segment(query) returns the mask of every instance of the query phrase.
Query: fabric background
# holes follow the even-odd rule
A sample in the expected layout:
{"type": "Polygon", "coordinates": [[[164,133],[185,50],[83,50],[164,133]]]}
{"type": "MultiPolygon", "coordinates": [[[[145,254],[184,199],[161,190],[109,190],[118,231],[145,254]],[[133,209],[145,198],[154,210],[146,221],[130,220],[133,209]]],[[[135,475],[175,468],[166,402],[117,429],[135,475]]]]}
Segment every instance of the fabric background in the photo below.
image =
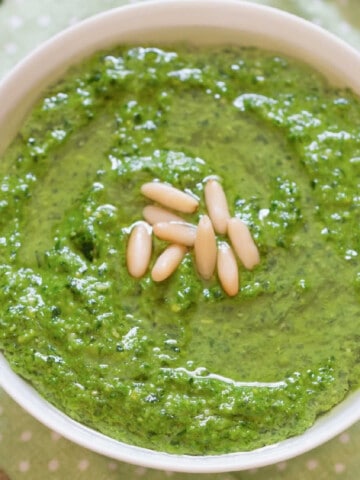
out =
{"type": "MultiPolygon", "coordinates": [[[[142,478],[152,480],[163,480],[170,478],[177,480],[283,480],[360,480],[360,423],[326,444],[302,456],[273,466],[251,471],[221,474],[196,475],[157,471],[117,462],[88,451],[71,443],[40,424],[26,413],[0,389],[0,480],[35,480],[40,479],[65,480],[69,479],[106,480],[124,479],[131,480],[142,478]]],[[[57,32],[70,25],[95,13],[128,3],[134,2],[121,0],[0,0],[0,78],[31,50],[57,32]]],[[[257,2],[279,7],[304,17],[332,31],[356,47],[360,49],[360,0],[257,0],[257,2]]]]}

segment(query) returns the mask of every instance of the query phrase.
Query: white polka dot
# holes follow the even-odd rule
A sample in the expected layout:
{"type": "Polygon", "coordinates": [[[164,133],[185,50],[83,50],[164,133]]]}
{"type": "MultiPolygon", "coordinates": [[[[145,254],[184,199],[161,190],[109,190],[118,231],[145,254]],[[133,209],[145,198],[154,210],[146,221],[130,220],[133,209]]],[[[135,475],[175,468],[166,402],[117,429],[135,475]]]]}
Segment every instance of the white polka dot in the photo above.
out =
{"type": "Polygon", "coordinates": [[[30,431],[24,431],[22,432],[20,437],[21,441],[26,442],[30,441],[32,437],[32,432],[30,431]]]}
{"type": "Polygon", "coordinates": [[[20,462],[18,467],[20,472],[26,472],[30,469],[30,465],[29,461],[25,460],[20,462]]]}
{"type": "Polygon", "coordinates": [[[144,476],[147,472],[147,469],[143,467],[138,467],[137,469],[136,467],[135,474],[136,476],[140,477],[144,476]]]}
{"type": "Polygon", "coordinates": [[[16,29],[20,28],[23,24],[23,19],[20,17],[16,15],[14,15],[10,17],[9,20],[10,27],[15,30],[16,29]]]}
{"type": "Polygon", "coordinates": [[[18,46],[14,43],[6,43],[4,46],[5,53],[11,55],[16,53],[18,49],[18,46]]]}
{"type": "Polygon", "coordinates": [[[79,461],[78,465],[78,469],[81,471],[86,471],[88,469],[89,465],[89,461],[87,459],[83,459],[79,461]]]}
{"type": "Polygon", "coordinates": [[[342,473],[346,470],[346,466],[345,465],[341,463],[337,463],[336,465],[335,463],[334,469],[336,473],[342,473]]]}
{"type": "Polygon", "coordinates": [[[114,462],[109,462],[108,464],[108,468],[110,471],[114,471],[118,469],[118,464],[114,462]]]}
{"type": "Polygon", "coordinates": [[[349,443],[350,439],[350,437],[349,433],[345,432],[343,433],[339,436],[339,441],[344,444],[345,444],[349,443]]]}
{"type": "Polygon", "coordinates": [[[285,470],[287,466],[286,462],[281,462],[277,464],[277,470],[279,471],[283,471],[285,470]]]}
{"type": "Polygon", "coordinates": [[[310,471],[315,470],[318,466],[318,461],[314,459],[310,459],[306,464],[308,470],[310,471]]]}
{"type": "Polygon", "coordinates": [[[0,405],[0,415],[2,415],[4,411],[3,407],[0,405]]]}
{"type": "Polygon", "coordinates": [[[78,23],[79,19],[76,17],[74,16],[70,18],[68,22],[68,25],[71,26],[77,23],[78,23]]]}
{"type": "Polygon", "coordinates": [[[37,20],[38,25],[42,27],[46,27],[50,25],[51,21],[51,19],[49,15],[42,15],[38,17],[37,20]]]}
{"type": "Polygon", "coordinates": [[[51,439],[55,442],[61,439],[62,438],[61,435],[56,432],[52,431],[51,432],[51,439]]]}
{"type": "Polygon", "coordinates": [[[344,34],[351,33],[349,32],[353,29],[352,28],[349,23],[344,22],[340,22],[338,26],[339,27],[339,31],[344,34]]]}
{"type": "Polygon", "coordinates": [[[58,470],[59,466],[59,461],[55,458],[53,459],[51,459],[48,463],[48,470],[52,472],[58,470]]]}

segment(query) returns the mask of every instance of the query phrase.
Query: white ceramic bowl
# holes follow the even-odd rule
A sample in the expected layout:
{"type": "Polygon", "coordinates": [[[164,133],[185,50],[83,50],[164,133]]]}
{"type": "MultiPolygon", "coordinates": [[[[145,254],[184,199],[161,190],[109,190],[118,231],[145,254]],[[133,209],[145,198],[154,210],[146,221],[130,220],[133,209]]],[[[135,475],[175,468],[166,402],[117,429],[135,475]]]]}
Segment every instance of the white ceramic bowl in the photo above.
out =
{"type": "MultiPolygon", "coordinates": [[[[348,86],[360,94],[360,54],[342,41],[318,27],[296,17],[275,9],[234,0],[179,0],[152,2],[115,9],[93,17],[61,33],[33,52],[10,73],[0,85],[0,152],[4,150],[19,127],[21,121],[44,86],[59,76],[68,66],[84,56],[103,48],[124,42],[191,40],[198,43],[235,43],[250,44],[278,51],[305,61],[328,76],[335,83],[348,86]]],[[[33,389],[13,372],[0,353],[0,381],[4,389],[26,410],[44,424],[76,443],[112,458],[149,467],[188,472],[215,472],[239,470],[263,466],[287,459],[314,448],[342,431],[360,419],[360,391],[351,395],[329,413],[318,419],[314,426],[301,435],[270,446],[252,451],[214,456],[195,456],[166,454],[128,445],[111,439],[72,420],[49,404],[33,389]]]]}

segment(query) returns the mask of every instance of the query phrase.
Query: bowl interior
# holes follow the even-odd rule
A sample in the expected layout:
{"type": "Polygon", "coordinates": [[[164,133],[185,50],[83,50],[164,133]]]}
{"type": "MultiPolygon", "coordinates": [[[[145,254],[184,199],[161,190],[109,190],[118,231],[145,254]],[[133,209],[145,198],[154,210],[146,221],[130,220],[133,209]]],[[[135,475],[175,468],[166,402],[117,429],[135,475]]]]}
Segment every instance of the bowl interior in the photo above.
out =
{"type": "MultiPolygon", "coordinates": [[[[2,107],[0,114],[0,153],[6,148],[17,131],[22,120],[44,87],[60,76],[71,64],[95,51],[120,43],[169,43],[189,41],[201,44],[244,44],[258,46],[299,58],[324,73],[332,82],[350,87],[360,94],[360,57],[357,52],[340,40],[317,27],[286,13],[271,8],[230,0],[183,0],[164,2],[152,2],[113,10],[90,19],[58,35],[35,51],[22,62],[4,80],[0,86],[0,96],[2,107]]],[[[190,472],[214,472],[247,469],[274,463],[302,453],[322,443],[343,430],[360,418],[360,392],[353,394],[329,413],[318,420],[315,425],[302,435],[256,451],[216,456],[196,456],[172,455],[130,446],[114,440],[83,426],[64,415],[44,400],[25,382],[12,372],[4,357],[0,355],[0,381],[7,392],[21,405],[43,423],[79,444],[113,458],[151,467],[190,472]]]]}

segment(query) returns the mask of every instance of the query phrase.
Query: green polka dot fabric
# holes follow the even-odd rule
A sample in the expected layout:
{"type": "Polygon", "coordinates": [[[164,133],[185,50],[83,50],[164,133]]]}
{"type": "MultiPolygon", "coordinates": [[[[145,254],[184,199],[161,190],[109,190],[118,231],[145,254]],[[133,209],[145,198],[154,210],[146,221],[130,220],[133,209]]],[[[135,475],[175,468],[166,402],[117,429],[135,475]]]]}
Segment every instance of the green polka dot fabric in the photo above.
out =
{"type": "MultiPolygon", "coordinates": [[[[58,434],[47,429],[21,409],[5,392],[0,389],[0,480],[41,480],[46,479],[59,480],[76,479],[97,480],[134,479],[164,480],[170,478],[177,480],[205,479],[214,480],[330,480],[336,479],[351,480],[360,480],[360,423],[326,444],[300,457],[265,468],[242,472],[208,475],[198,475],[156,471],[115,461],[86,450],[66,440],[58,434]]],[[[95,13],[132,2],[123,0],[0,0],[0,78],[6,74],[13,66],[31,50],[57,32],[95,13]]],[[[360,49],[360,0],[257,0],[257,2],[282,8],[304,17],[332,31],[356,47],[360,49]]]]}

